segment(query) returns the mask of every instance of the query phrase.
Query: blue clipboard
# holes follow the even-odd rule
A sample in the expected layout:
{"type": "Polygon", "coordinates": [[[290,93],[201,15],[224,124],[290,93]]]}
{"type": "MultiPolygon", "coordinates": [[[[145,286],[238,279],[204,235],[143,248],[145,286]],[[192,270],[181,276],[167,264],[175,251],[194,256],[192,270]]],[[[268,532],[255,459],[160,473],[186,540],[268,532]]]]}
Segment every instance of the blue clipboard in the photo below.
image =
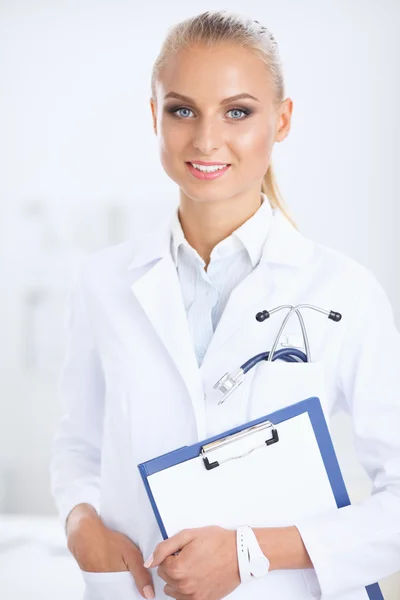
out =
{"type": "MultiPolygon", "coordinates": [[[[168,537],[149,484],[147,478],[153,474],[199,456],[202,446],[266,421],[270,421],[275,425],[306,412],[309,416],[335,500],[338,508],[350,505],[350,500],[340,468],[321,405],[319,398],[311,397],[244,424],[188,446],[184,446],[175,450],[139,464],[138,467],[163,539],[167,539],[168,537]]],[[[365,587],[367,593],[370,600],[384,600],[379,584],[375,583],[365,587]]]]}

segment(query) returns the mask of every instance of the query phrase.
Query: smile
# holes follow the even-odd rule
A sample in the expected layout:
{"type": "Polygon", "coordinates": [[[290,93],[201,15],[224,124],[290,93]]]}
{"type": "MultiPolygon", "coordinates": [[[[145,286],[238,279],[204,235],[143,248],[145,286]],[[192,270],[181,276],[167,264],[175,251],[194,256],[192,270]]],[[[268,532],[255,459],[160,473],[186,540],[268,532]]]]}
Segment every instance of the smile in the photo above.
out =
{"type": "Polygon", "coordinates": [[[227,172],[231,165],[230,164],[222,165],[211,165],[207,166],[196,163],[186,162],[186,164],[191,174],[198,179],[204,180],[208,180],[215,179],[222,176],[223,174],[227,172]]]}

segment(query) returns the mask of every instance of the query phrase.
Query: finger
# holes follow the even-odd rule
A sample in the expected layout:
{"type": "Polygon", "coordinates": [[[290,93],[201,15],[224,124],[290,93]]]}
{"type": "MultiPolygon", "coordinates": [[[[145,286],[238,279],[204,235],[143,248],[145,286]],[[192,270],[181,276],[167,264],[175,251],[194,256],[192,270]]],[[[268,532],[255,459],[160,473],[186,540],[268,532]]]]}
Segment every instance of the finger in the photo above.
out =
{"type": "Polygon", "coordinates": [[[176,586],[178,579],[173,577],[168,571],[168,566],[167,568],[166,564],[171,557],[168,557],[157,569],[157,575],[162,578],[165,582],[172,586],[176,586]]]}
{"type": "Polygon", "coordinates": [[[194,538],[194,532],[189,529],[185,529],[177,534],[165,540],[157,545],[153,553],[151,562],[149,562],[151,558],[147,559],[146,564],[149,569],[157,566],[165,560],[169,556],[180,550],[194,538]]]}
{"type": "Polygon", "coordinates": [[[147,599],[155,598],[153,579],[151,574],[143,565],[143,557],[141,552],[132,548],[128,553],[125,559],[128,568],[134,577],[135,583],[141,595],[147,599]]]}

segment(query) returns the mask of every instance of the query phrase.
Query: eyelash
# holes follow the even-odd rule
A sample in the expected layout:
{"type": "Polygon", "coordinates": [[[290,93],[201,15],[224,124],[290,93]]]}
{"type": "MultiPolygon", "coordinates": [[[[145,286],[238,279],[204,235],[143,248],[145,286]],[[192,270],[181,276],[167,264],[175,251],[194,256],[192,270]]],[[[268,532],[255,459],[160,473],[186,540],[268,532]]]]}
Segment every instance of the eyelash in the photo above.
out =
{"type": "MultiPolygon", "coordinates": [[[[228,112],[235,111],[239,111],[244,112],[245,116],[241,118],[232,118],[233,121],[242,121],[252,114],[252,111],[246,108],[237,106],[230,109],[228,112]]],[[[167,111],[174,116],[179,119],[184,120],[188,119],[188,117],[182,117],[176,114],[178,110],[181,110],[186,109],[190,111],[192,110],[185,106],[182,106],[178,107],[172,107],[167,111]]]]}

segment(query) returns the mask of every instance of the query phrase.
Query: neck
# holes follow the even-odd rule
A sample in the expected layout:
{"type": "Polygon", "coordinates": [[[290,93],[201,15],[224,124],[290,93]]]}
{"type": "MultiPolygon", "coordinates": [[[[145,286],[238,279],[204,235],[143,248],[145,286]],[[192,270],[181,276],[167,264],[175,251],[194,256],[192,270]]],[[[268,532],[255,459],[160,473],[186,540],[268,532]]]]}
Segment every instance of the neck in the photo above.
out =
{"type": "Polygon", "coordinates": [[[258,189],[249,191],[245,196],[235,197],[225,201],[215,202],[195,202],[181,191],[179,209],[179,217],[184,235],[188,242],[203,259],[208,267],[213,248],[221,241],[229,236],[245,222],[255,214],[262,204],[261,191],[258,189]]]}

